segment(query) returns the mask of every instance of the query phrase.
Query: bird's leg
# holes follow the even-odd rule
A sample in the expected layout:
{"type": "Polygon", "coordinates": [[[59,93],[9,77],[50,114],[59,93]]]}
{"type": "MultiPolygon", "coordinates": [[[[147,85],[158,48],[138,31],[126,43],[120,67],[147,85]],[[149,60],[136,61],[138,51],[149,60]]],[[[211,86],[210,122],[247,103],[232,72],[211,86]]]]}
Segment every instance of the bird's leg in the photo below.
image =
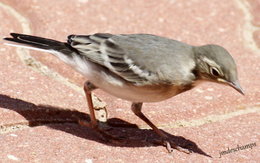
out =
{"type": "Polygon", "coordinates": [[[141,111],[142,107],[142,103],[137,103],[133,102],[131,108],[135,115],[136,115],[150,126],[155,132],[157,134],[162,138],[162,144],[167,147],[168,152],[172,152],[173,150],[174,149],[175,149],[182,152],[186,153],[190,153],[190,151],[179,146],[174,143],[175,142],[170,141],[167,135],[156,127],[141,111]]]}
{"type": "Polygon", "coordinates": [[[91,92],[97,88],[90,82],[88,81],[84,83],[84,90],[87,101],[90,114],[90,120],[91,120],[89,124],[88,125],[85,121],[84,126],[90,127],[95,129],[98,128],[98,124],[95,114],[92,98],[92,94],[91,92]]]}
{"type": "Polygon", "coordinates": [[[91,82],[88,81],[84,83],[84,90],[86,97],[90,114],[90,122],[85,121],[83,120],[79,120],[79,124],[83,126],[85,126],[93,129],[97,131],[102,139],[102,140],[110,142],[118,143],[120,139],[121,138],[115,137],[113,137],[113,136],[106,133],[102,130],[99,128],[98,121],[96,118],[95,114],[95,110],[93,105],[92,96],[91,92],[97,88],[96,86],[91,83],[91,82]]]}

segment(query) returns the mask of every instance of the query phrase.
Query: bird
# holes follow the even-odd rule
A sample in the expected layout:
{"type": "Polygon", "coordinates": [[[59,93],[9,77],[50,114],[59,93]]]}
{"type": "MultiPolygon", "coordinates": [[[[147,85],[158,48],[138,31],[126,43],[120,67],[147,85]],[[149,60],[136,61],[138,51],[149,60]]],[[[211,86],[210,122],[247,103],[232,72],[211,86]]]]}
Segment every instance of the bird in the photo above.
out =
{"type": "Polygon", "coordinates": [[[142,111],[142,104],[152,102],[160,102],[187,91],[206,81],[217,83],[224,85],[230,86],[244,96],[244,92],[239,83],[236,63],[228,51],[221,46],[213,44],[195,46],[169,38],[150,34],[120,34],[98,33],[87,35],[69,35],[65,42],[55,40],[36,36],[16,33],[10,33],[10,37],[5,37],[4,40],[9,41],[6,45],[16,46],[51,53],[86,77],[87,81],[84,84],[84,90],[88,104],[90,115],[90,122],[80,121],[82,125],[95,129],[105,137],[112,139],[114,138],[99,129],[99,123],[95,116],[92,98],[92,91],[98,88],[116,97],[132,102],[131,109],[135,115],[141,119],[152,128],[154,132],[160,136],[162,145],[171,153],[174,149],[182,152],[191,153],[190,150],[180,147],[174,142],[161,130],[146,117],[142,111]]]}

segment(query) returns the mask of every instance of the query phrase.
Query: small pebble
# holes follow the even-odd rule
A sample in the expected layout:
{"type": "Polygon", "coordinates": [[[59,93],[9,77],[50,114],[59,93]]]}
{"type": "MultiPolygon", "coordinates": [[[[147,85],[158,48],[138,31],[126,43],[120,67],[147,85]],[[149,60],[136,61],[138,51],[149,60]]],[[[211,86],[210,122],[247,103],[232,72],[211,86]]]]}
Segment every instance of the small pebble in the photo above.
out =
{"type": "Polygon", "coordinates": [[[4,48],[0,48],[0,51],[6,51],[6,49],[4,48]]]}
{"type": "Polygon", "coordinates": [[[207,100],[212,100],[214,98],[211,96],[205,96],[204,98],[207,100]]]}
{"type": "Polygon", "coordinates": [[[81,3],[86,3],[90,0],[77,0],[81,3]]]}
{"type": "Polygon", "coordinates": [[[205,92],[201,89],[196,89],[194,90],[200,93],[201,93],[205,92]]]}
{"type": "Polygon", "coordinates": [[[85,159],[85,163],[93,163],[92,159],[85,159]]]}
{"type": "Polygon", "coordinates": [[[20,159],[13,155],[9,155],[11,154],[7,155],[7,156],[10,160],[19,161],[20,159]]]}

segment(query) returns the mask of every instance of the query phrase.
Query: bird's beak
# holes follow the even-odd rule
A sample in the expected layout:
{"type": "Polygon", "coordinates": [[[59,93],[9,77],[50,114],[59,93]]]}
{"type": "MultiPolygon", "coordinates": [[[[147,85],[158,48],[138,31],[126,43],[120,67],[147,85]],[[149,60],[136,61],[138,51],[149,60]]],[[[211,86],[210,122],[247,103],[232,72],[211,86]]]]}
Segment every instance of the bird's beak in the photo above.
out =
{"type": "Polygon", "coordinates": [[[234,82],[228,82],[228,84],[236,90],[243,95],[245,95],[244,91],[240,85],[238,81],[234,82]]]}
{"type": "Polygon", "coordinates": [[[241,86],[240,85],[238,81],[232,82],[221,79],[218,79],[219,82],[225,83],[232,87],[240,93],[240,94],[245,95],[245,93],[241,86]]]}

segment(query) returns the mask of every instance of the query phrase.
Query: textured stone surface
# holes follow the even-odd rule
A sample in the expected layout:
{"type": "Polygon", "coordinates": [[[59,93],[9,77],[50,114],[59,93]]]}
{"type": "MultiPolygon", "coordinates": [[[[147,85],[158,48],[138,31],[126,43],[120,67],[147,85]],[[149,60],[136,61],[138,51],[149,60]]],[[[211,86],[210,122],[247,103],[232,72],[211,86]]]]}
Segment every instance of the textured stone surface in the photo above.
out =
{"type": "Polygon", "coordinates": [[[259,16],[260,10],[260,0],[246,0],[249,2],[250,6],[250,10],[253,18],[252,23],[256,26],[260,27],[260,14],[259,16]]]}
{"type": "Polygon", "coordinates": [[[257,46],[258,46],[259,49],[260,47],[260,30],[257,31],[256,30],[253,34],[253,37],[255,41],[257,46]]]}
{"type": "Polygon", "coordinates": [[[249,2],[249,8],[251,9],[249,9],[251,13],[250,15],[252,20],[252,28],[255,28],[256,29],[253,34],[253,38],[259,50],[260,46],[260,13],[259,15],[260,11],[260,0],[247,0],[248,4],[249,2]]]}
{"type": "MultiPolygon", "coordinates": [[[[101,142],[93,131],[77,125],[77,119],[89,117],[84,96],[81,92],[77,91],[86,79],[51,55],[44,53],[31,51],[27,53],[48,67],[48,71],[60,74],[65,78],[61,80],[55,75],[46,76],[38,71],[32,70],[24,56],[27,52],[0,44],[0,144],[0,161],[7,162],[14,160],[19,160],[23,162],[149,162],[183,162],[188,161],[213,162],[259,162],[259,132],[260,84],[259,47],[252,48],[252,43],[245,39],[244,31],[249,33],[248,37],[255,41],[256,45],[259,45],[259,32],[247,28],[245,24],[257,26],[258,18],[258,0],[247,0],[254,7],[247,6],[238,0],[227,1],[179,0],[142,1],[134,0],[130,3],[126,0],[121,1],[83,0],[74,1],[62,0],[57,1],[47,0],[39,1],[24,0],[22,4],[17,0],[1,0],[0,5],[0,24],[0,37],[6,36],[11,32],[27,33],[65,41],[68,34],[91,34],[97,32],[124,33],[149,33],[164,36],[195,45],[199,45],[211,43],[222,45],[231,53],[237,63],[241,85],[245,90],[247,96],[242,96],[232,89],[218,84],[206,83],[201,85],[190,91],[163,102],[145,104],[143,111],[153,122],[173,136],[173,140],[195,151],[190,156],[176,151],[169,155],[163,147],[151,144],[151,139],[156,137],[151,130],[140,129],[116,128],[110,132],[128,137],[128,144],[121,146],[101,142]],[[219,158],[219,152],[244,144],[257,143],[256,147],[228,154],[219,158]],[[253,22],[246,18],[246,12],[253,18],[253,22]],[[68,86],[66,78],[70,81],[72,86],[68,86]],[[245,5],[243,11],[240,5],[245,5]],[[147,138],[149,142],[143,142],[147,138]]],[[[116,117],[138,125],[143,129],[148,126],[131,113],[129,102],[111,96],[101,90],[94,92],[106,103],[111,118],[116,117]]],[[[36,70],[41,68],[36,66],[36,70]]]]}

